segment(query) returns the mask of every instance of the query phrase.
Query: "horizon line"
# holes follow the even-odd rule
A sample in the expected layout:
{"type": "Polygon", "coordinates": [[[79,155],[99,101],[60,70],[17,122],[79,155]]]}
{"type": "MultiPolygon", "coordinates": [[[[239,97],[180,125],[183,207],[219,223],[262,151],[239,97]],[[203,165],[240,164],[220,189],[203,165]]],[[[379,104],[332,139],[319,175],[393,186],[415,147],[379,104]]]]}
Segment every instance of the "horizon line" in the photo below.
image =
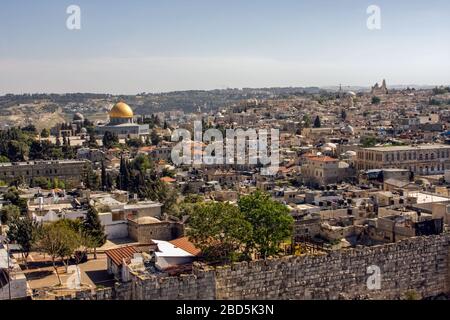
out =
{"type": "MultiPolygon", "coordinates": [[[[0,96],[14,95],[18,96],[23,95],[56,95],[79,94],[96,94],[101,95],[124,96],[137,96],[143,94],[153,94],[151,95],[174,93],[178,92],[201,91],[209,92],[210,91],[242,90],[275,89],[310,89],[315,88],[325,90],[329,90],[332,88],[340,88],[339,84],[335,85],[311,86],[277,86],[255,87],[235,87],[217,88],[207,89],[203,88],[191,89],[185,89],[161,91],[143,91],[135,93],[122,93],[100,92],[93,91],[89,92],[75,92],[77,91],[69,92],[24,92],[20,93],[16,92],[12,92],[0,93],[0,96]]],[[[443,87],[450,87],[450,84],[394,84],[387,87],[395,89],[403,87],[405,88],[409,87],[412,88],[427,89],[443,87]]],[[[371,85],[342,85],[342,89],[349,88],[358,88],[364,90],[370,89],[371,85]]]]}

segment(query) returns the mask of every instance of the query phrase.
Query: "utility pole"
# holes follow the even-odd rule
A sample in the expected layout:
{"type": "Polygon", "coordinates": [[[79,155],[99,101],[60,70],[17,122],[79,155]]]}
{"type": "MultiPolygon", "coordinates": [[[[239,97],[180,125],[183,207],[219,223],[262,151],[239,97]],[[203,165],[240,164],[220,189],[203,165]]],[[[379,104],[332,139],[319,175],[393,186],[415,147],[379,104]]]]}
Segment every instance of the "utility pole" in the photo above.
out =
{"type": "Polygon", "coordinates": [[[6,247],[7,259],[7,266],[8,286],[8,290],[9,300],[12,300],[11,291],[11,280],[10,255],[10,250],[7,238],[5,236],[5,239],[3,241],[6,247]]]}
{"type": "Polygon", "coordinates": [[[9,245],[6,239],[5,238],[5,242],[7,247],[7,258],[8,276],[8,284],[9,296],[9,300],[13,300],[11,298],[11,277],[10,260],[10,254],[9,245]]]}

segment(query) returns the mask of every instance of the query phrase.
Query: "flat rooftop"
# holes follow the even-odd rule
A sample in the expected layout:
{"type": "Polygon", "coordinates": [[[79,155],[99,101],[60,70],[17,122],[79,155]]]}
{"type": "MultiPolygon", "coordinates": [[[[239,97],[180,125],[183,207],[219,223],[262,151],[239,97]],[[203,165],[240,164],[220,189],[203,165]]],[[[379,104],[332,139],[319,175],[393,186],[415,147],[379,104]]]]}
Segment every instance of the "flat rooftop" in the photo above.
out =
{"type": "Polygon", "coordinates": [[[306,204],[301,204],[297,205],[294,209],[303,210],[315,209],[316,208],[320,209],[320,207],[314,205],[306,204]]]}
{"type": "Polygon", "coordinates": [[[154,240],[151,241],[155,242],[158,246],[158,251],[154,254],[158,257],[193,257],[195,256],[186,251],[182,249],[177,247],[171,243],[166,241],[154,240]]]}
{"type": "Polygon", "coordinates": [[[162,204],[158,202],[150,201],[142,201],[132,204],[127,204],[124,206],[124,210],[141,209],[143,209],[151,207],[162,207],[162,204]]]}
{"type": "Polygon", "coordinates": [[[23,166],[38,165],[44,165],[65,164],[81,164],[86,162],[86,160],[49,160],[47,161],[32,161],[26,162],[0,163],[0,167],[23,166]]]}
{"type": "Polygon", "coordinates": [[[390,146],[382,147],[364,148],[364,150],[374,151],[381,152],[405,151],[424,150],[435,150],[446,149],[450,149],[450,145],[438,144],[422,144],[424,145],[406,146],[390,146]]]}
{"type": "Polygon", "coordinates": [[[431,203],[442,202],[450,201],[450,198],[440,196],[435,194],[431,194],[420,192],[409,192],[407,196],[417,198],[417,204],[431,203]]]}

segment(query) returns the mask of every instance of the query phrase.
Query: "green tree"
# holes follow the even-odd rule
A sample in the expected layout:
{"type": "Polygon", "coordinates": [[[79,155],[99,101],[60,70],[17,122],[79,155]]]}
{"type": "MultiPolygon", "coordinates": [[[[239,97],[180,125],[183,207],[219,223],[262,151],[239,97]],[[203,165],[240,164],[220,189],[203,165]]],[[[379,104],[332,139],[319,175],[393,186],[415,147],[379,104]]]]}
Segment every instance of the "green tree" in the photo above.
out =
{"type": "Polygon", "coordinates": [[[42,128],[41,134],[41,138],[46,138],[50,137],[50,130],[49,130],[45,128],[43,130],[42,128]]]}
{"type": "Polygon", "coordinates": [[[23,198],[21,198],[18,190],[16,187],[12,187],[7,190],[7,192],[3,195],[3,199],[8,202],[18,207],[22,213],[26,212],[27,208],[27,200],[23,198]]]}
{"type": "Polygon", "coordinates": [[[302,119],[302,121],[305,123],[303,124],[305,128],[310,128],[311,126],[311,119],[309,115],[307,114],[305,114],[302,119]]]}
{"type": "Polygon", "coordinates": [[[94,240],[84,229],[84,224],[82,219],[78,219],[74,220],[64,219],[61,223],[65,224],[67,228],[71,229],[77,235],[76,239],[78,242],[77,252],[75,252],[74,257],[77,265],[79,264],[82,257],[87,254],[88,249],[94,247],[94,240]]]}
{"type": "Polygon", "coordinates": [[[126,140],[126,145],[133,148],[139,148],[143,146],[144,144],[140,138],[131,138],[126,140]]]}
{"type": "Polygon", "coordinates": [[[178,200],[178,191],[174,188],[163,182],[159,181],[158,185],[157,183],[156,195],[154,199],[162,203],[163,205],[162,209],[165,213],[177,216],[179,211],[178,200]]]}
{"type": "Polygon", "coordinates": [[[190,217],[188,233],[189,239],[202,250],[203,257],[211,261],[224,262],[228,262],[240,259],[242,245],[246,242],[251,233],[251,225],[245,220],[243,215],[236,206],[226,203],[221,203],[204,203],[198,204],[190,217]]]}
{"type": "Polygon", "coordinates": [[[43,159],[43,160],[47,159],[44,155],[44,148],[41,142],[37,141],[33,141],[31,145],[30,146],[30,153],[29,155],[31,159],[43,159]]]}
{"type": "Polygon", "coordinates": [[[144,173],[148,171],[149,170],[153,170],[154,168],[154,164],[150,157],[146,155],[140,154],[133,159],[133,160],[130,165],[131,169],[144,172],[144,173]]]}
{"type": "Polygon", "coordinates": [[[0,163],[8,163],[10,162],[9,158],[8,158],[5,156],[1,155],[0,158],[0,163]]]}
{"type": "Polygon", "coordinates": [[[15,219],[16,218],[20,217],[20,208],[15,205],[10,204],[12,205],[7,205],[2,207],[0,211],[0,220],[2,224],[6,224],[15,219]]]}
{"type": "Polygon", "coordinates": [[[62,150],[62,148],[58,147],[54,147],[56,148],[52,148],[49,157],[50,155],[50,159],[56,159],[56,160],[60,159],[61,160],[65,158],[64,154],[62,150]]]}
{"type": "Polygon", "coordinates": [[[97,210],[92,206],[90,206],[83,222],[83,234],[91,239],[90,242],[94,250],[94,259],[97,259],[97,254],[96,248],[103,246],[106,242],[106,236],[104,227],[101,223],[97,210]]]}
{"type": "Polygon", "coordinates": [[[29,146],[26,142],[14,140],[12,140],[7,143],[7,154],[6,156],[14,162],[17,161],[24,161],[27,156],[28,156],[29,152],[29,146]]]}
{"type": "Polygon", "coordinates": [[[119,171],[119,175],[117,176],[117,180],[116,185],[118,189],[123,190],[128,190],[130,183],[130,170],[129,165],[126,159],[122,156],[121,158],[119,171]]]}
{"type": "Polygon", "coordinates": [[[433,98],[431,100],[430,98],[429,105],[435,106],[439,106],[443,103],[440,100],[433,98]]]}
{"type": "Polygon", "coordinates": [[[16,216],[12,218],[8,224],[9,230],[8,228],[7,237],[10,243],[16,243],[20,245],[21,251],[26,266],[27,268],[27,261],[29,254],[34,246],[37,239],[40,225],[31,218],[27,216],[23,217],[24,218],[20,217],[16,216]]]}
{"type": "Polygon", "coordinates": [[[102,160],[101,169],[101,186],[103,191],[111,191],[113,187],[113,180],[110,173],[107,172],[103,161],[102,160]]]}
{"type": "Polygon", "coordinates": [[[192,215],[198,204],[202,203],[204,201],[204,197],[200,195],[196,194],[188,194],[179,205],[179,209],[175,216],[181,219],[185,216],[189,217],[192,215]]]}
{"type": "Polygon", "coordinates": [[[377,142],[377,139],[374,137],[366,136],[361,138],[361,144],[363,148],[370,148],[376,146],[377,142]]]}
{"type": "Polygon", "coordinates": [[[34,135],[37,133],[37,129],[36,128],[33,124],[30,124],[22,128],[22,131],[27,132],[34,135]]]}
{"type": "Polygon", "coordinates": [[[280,243],[292,235],[293,225],[293,219],[289,212],[288,208],[284,205],[276,201],[272,200],[268,194],[258,191],[250,195],[241,197],[238,203],[239,208],[243,215],[245,220],[251,224],[252,228],[252,236],[247,242],[247,248],[248,252],[255,251],[265,258],[278,252],[280,243]]]}
{"type": "Polygon", "coordinates": [[[19,128],[10,128],[5,130],[0,130],[0,155],[6,157],[12,162],[19,161],[24,161],[28,157],[29,153],[29,147],[35,139],[35,134],[31,132],[23,130],[19,128]]]}
{"type": "Polygon", "coordinates": [[[373,105],[377,105],[381,103],[381,99],[379,97],[375,96],[373,97],[372,98],[371,102],[373,105]]]}
{"type": "Polygon", "coordinates": [[[39,250],[49,255],[51,259],[53,267],[56,273],[60,285],[62,284],[56,263],[56,262],[59,257],[67,269],[68,262],[67,258],[71,256],[78,247],[80,243],[79,235],[71,228],[68,225],[64,220],[59,220],[61,221],[43,225],[41,232],[39,234],[38,246],[39,250]]]}
{"type": "Polygon", "coordinates": [[[103,136],[102,140],[103,146],[104,148],[109,149],[114,147],[119,144],[119,138],[117,134],[109,131],[106,131],[103,136]]]}
{"type": "Polygon", "coordinates": [[[91,131],[89,134],[89,139],[87,144],[89,148],[96,148],[100,147],[98,145],[94,131],[91,131]]]}
{"type": "Polygon", "coordinates": [[[101,182],[97,173],[90,167],[89,166],[86,170],[84,179],[84,183],[86,188],[92,190],[99,190],[100,188],[100,184],[101,182]]]}
{"type": "Polygon", "coordinates": [[[314,128],[321,128],[321,121],[319,116],[316,116],[314,123],[314,128]]]}
{"type": "Polygon", "coordinates": [[[49,182],[47,178],[43,177],[34,177],[36,178],[32,178],[31,183],[30,182],[31,187],[37,187],[42,188],[44,189],[48,187],[48,182],[49,182]]]}
{"type": "Polygon", "coordinates": [[[103,191],[107,190],[107,175],[105,166],[103,161],[102,160],[101,167],[101,186],[103,191]]]}
{"type": "Polygon", "coordinates": [[[161,142],[161,138],[160,137],[155,130],[152,130],[150,137],[152,145],[156,146],[161,142]]]}

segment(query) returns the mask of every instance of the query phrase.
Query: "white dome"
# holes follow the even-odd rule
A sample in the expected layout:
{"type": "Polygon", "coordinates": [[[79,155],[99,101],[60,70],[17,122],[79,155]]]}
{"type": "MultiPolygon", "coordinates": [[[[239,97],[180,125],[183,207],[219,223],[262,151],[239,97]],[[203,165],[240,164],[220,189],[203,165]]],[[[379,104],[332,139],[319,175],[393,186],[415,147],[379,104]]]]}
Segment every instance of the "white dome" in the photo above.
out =
{"type": "Polygon", "coordinates": [[[161,221],[153,217],[145,216],[146,217],[141,217],[135,220],[136,223],[139,224],[157,224],[161,223],[161,221]]]}
{"type": "Polygon", "coordinates": [[[341,129],[341,133],[348,134],[352,134],[353,136],[354,132],[354,128],[352,126],[348,125],[342,128],[341,129]]]}
{"type": "Polygon", "coordinates": [[[84,117],[81,113],[78,112],[74,114],[73,117],[73,121],[84,121],[85,118],[84,117]]]}
{"type": "Polygon", "coordinates": [[[336,149],[337,147],[337,145],[333,143],[327,143],[323,145],[325,146],[323,147],[327,147],[332,149],[336,149]]]}

